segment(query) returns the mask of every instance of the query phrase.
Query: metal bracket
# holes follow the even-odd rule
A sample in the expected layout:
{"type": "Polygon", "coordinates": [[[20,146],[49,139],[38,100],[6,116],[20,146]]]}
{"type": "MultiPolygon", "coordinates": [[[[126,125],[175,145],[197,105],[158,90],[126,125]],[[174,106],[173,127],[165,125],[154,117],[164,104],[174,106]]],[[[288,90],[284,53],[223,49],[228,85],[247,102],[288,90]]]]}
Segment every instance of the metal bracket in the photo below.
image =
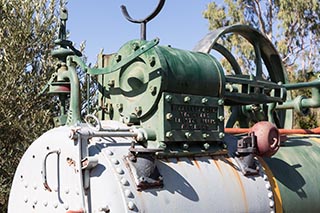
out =
{"type": "Polygon", "coordinates": [[[256,141],[257,139],[253,132],[248,135],[250,136],[243,137],[242,139],[238,140],[237,146],[237,150],[235,154],[236,155],[235,159],[240,167],[241,171],[245,176],[258,174],[259,170],[259,168],[255,161],[254,156],[256,152],[256,141]]]}

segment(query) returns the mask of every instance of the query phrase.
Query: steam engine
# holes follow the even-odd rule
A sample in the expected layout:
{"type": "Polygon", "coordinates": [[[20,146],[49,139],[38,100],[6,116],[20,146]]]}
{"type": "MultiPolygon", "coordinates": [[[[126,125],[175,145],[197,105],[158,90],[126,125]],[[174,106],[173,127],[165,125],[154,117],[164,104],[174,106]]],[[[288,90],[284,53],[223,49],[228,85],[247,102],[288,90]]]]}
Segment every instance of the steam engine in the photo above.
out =
{"type": "MultiPolygon", "coordinates": [[[[93,212],[300,212],[320,212],[320,149],[319,130],[293,130],[284,128],[290,128],[292,109],[305,113],[310,107],[319,107],[319,81],[297,84],[289,84],[279,55],[269,40],[258,31],[248,26],[237,25],[219,29],[210,33],[198,43],[193,52],[159,45],[159,39],[147,41],[143,39],[130,41],[122,46],[116,54],[99,56],[99,66],[95,68],[87,67],[82,61],[78,52],[62,33],[56,43],[58,47],[52,54],[59,59],[58,68],[48,85],[49,92],[58,96],[61,102],[61,116],[56,120],[62,125],[47,132],[35,141],[23,156],[15,174],[9,201],[9,212],[65,212],[70,213],[93,212]],[[256,58],[256,75],[246,75],[231,53],[216,41],[229,33],[239,34],[254,47],[256,58]],[[92,76],[97,76],[98,103],[95,112],[82,119],[80,109],[80,87],[76,71],[79,67],[92,76]],[[219,60],[209,53],[215,49],[228,60],[234,71],[234,75],[227,75],[219,60]],[[290,90],[312,87],[312,98],[302,97],[290,100],[290,90]],[[262,64],[266,67],[270,79],[264,79],[262,64]],[[232,110],[228,118],[225,113],[226,106],[232,110]],[[236,123],[242,128],[234,128],[236,123]]],[[[63,9],[60,22],[65,26],[67,12],[63,9]]]]}

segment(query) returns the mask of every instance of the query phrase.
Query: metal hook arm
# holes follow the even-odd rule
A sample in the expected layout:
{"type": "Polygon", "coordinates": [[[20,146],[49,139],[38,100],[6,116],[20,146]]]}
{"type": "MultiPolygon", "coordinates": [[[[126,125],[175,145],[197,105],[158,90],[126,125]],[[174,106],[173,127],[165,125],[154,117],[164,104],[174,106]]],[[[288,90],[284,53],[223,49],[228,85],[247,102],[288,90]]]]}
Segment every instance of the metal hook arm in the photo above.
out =
{"type": "Polygon", "coordinates": [[[163,8],[165,1],[166,0],[159,0],[159,2],[156,8],[150,15],[143,19],[133,19],[129,14],[125,5],[121,5],[121,7],[122,13],[127,20],[133,23],[137,23],[141,24],[141,38],[142,40],[146,40],[146,26],[147,22],[148,22],[158,15],[162,8],[163,8]]]}

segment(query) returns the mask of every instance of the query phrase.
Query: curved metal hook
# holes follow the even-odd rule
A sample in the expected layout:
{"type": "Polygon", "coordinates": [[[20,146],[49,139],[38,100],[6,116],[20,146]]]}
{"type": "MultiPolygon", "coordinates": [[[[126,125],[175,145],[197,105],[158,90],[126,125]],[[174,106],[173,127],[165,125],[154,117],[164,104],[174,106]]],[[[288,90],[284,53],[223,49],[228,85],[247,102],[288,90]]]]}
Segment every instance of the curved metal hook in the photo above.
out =
{"type": "Polygon", "coordinates": [[[133,23],[138,23],[141,25],[141,29],[140,34],[141,32],[141,38],[142,40],[146,40],[146,26],[147,22],[148,22],[158,15],[159,13],[163,7],[164,6],[165,0],[159,0],[158,4],[156,8],[150,15],[143,19],[133,19],[129,14],[125,5],[121,5],[121,7],[122,13],[127,20],[133,23]]]}

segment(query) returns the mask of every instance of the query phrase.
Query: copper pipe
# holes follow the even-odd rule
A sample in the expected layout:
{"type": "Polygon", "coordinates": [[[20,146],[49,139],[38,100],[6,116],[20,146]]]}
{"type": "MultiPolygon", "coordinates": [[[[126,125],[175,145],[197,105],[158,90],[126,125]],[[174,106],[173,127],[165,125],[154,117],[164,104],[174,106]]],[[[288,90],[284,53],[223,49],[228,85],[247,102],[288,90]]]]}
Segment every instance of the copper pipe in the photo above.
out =
{"type": "MultiPolygon", "coordinates": [[[[290,135],[291,134],[320,134],[320,127],[316,127],[318,128],[310,129],[279,129],[279,133],[282,134],[290,135]]],[[[240,134],[249,133],[251,130],[251,128],[225,128],[225,133],[232,134],[240,134]]]]}

